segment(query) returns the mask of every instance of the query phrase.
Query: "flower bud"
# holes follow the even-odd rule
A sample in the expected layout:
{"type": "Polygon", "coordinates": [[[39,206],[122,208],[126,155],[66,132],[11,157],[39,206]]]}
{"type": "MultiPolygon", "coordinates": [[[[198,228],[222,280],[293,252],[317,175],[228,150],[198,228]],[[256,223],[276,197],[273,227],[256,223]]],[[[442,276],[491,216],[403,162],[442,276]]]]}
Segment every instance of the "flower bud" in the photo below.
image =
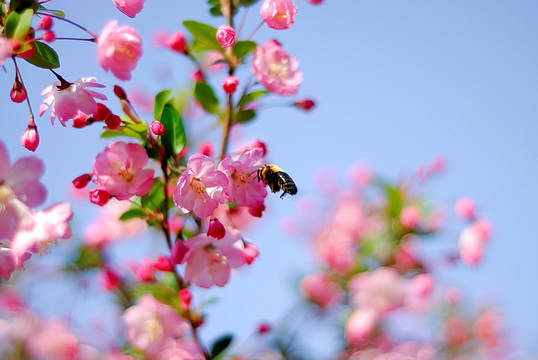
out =
{"type": "Polygon", "coordinates": [[[72,182],[75,188],[80,189],[81,189],[87,186],[87,184],[91,181],[93,174],[83,174],[74,179],[72,182]]]}
{"type": "Polygon", "coordinates": [[[127,95],[123,88],[118,85],[115,85],[113,90],[115,95],[121,100],[128,100],[127,95]]]}
{"type": "Polygon", "coordinates": [[[199,144],[198,151],[202,154],[208,156],[212,156],[213,152],[214,152],[214,148],[212,144],[210,142],[206,141],[199,144]]]}
{"type": "Polygon", "coordinates": [[[246,244],[244,248],[243,253],[245,257],[246,262],[250,265],[258,256],[259,254],[258,250],[256,246],[252,244],[246,244]]]}
{"type": "Polygon", "coordinates": [[[39,135],[36,127],[33,121],[30,121],[30,122],[27,128],[23,134],[21,138],[21,144],[27,149],[33,152],[36,150],[39,144],[39,135]]]}
{"type": "Polygon", "coordinates": [[[315,106],[315,102],[313,100],[309,99],[299,99],[293,104],[297,107],[305,111],[309,111],[315,106]]]}
{"type": "Polygon", "coordinates": [[[94,189],[89,192],[89,196],[90,202],[91,202],[99,206],[104,206],[109,200],[111,196],[110,195],[106,190],[100,189],[94,189]]]}
{"type": "Polygon", "coordinates": [[[77,115],[73,118],[73,122],[72,124],[73,128],[82,128],[90,124],[90,117],[82,111],[78,110],[77,115]]]}
{"type": "Polygon", "coordinates": [[[182,32],[180,31],[175,31],[171,36],[166,39],[165,44],[172,50],[178,53],[185,53],[187,49],[187,42],[182,32]]]}
{"type": "Polygon", "coordinates": [[[120,285],[121,283],[121,279],[117,273],[112,270],[108,267],[106,267],[100,274],[99,282],[103,287],[104,288],[109,291],[113,291],[117,289],[120,285]]]}
{"type": "Polygon", "coordinates": [[[170,261],[174,264],[183,264],[190,254],[191,250],[183,241],[179,240],[177,240],[172,247],[171,252],[170,261]]]}
{"type": "Polygon", "coordinates": [[[270,331],[271,329],[270,325],[266,323],[262,323],[260,324],[259,325],[257,331],[258,334],[264,334],[270,331]]]}
{"type": "Polygon", "coordinates": [[[476,207],[475,203],[472,199],[465,197],[458,199],[455,204],[455,209],[456,215],[462,219],[472,219],[475,217],[476,207]]]}
{"type": "Polygon", "coordinates": [[[97,110],[93,115],[92,117],[97,121],[101,121],[105,120],[106,116],[111,113],[110,109],[105,105],[101,103],[97,103],[97,110]]]}
{"type": "Polygon", "coordinates": [[[181,306],[183,311],[187,311],[188,310],[192,299],[192,295],[190,291],[191,290],[184,288],[186,289],[182,289],[178,292],[178,296],[181,301],[181,306]]]}
{"type": "Polygon", "coordinates": [[[421,214],[420,213],[420,209],[416,206],[412,205],[408,205],[403,208],[400,213],[400,223],[407,228],[412,229],[418,226],[421,214]]]}
{"type": "Polygon", "coordinates": [[[209,227],[208,226],[207,236],[213,237],[217,239],[221,239],[225,236],[226,232],[226,230],[223,224],[216,218],[210,220],[209,227]]]}
{"type": "Polygon", "coordinates": [[[160,121],[154,120],[151,124],[150,126],[152,133],[158,136],[162,136],[165,135],[165,130],[164,126],[160,121]]]}
{"type": "Polygon", "coordinates": [[[46,31],[42,36],[42,39],[46,42],[52,42],[56,40],[56,37],[54,32],[49,30],[50,31],[46,31]]]}
{"type": "Polygon", "coordinates": [[[223,79],[222,86],[224,90],[227,94],[233,94],[236,90],[239,82],[236,76],[230,75],[223,79]]]}
{"type": "Polygon", "coordinates": [[[222,25],[217,28],[216,38],[221,45],[221,46],[225,48],[233,46],[235,42],[235,38],[236,34],[235,30],[231,27],[227,25],[222,25]]]}
{"type": "Polygon", "coordinates": [[[154,268],[161,271],[168,272],[172,272],[173,270],[173,266],[171,263],[169,258],[163,255],[159,255],[158,258],[153,265],[154,268]]]}
{"type": "Polygon", "coordinates": [[[107,126],[110,130],[114,130],[118,128],[121,124],[121,119],[119,116],[112,113],[109,113],[105,118],[105,120],[104,120],[107,126]]]}
{"type": "Polygon", "coordinates": [[[47,30],[48,30],[52,27],[53,21],[53,20],[52,16],[48,15],[43,15],[40,21],[40,23],[38,29],[47,30]]]}

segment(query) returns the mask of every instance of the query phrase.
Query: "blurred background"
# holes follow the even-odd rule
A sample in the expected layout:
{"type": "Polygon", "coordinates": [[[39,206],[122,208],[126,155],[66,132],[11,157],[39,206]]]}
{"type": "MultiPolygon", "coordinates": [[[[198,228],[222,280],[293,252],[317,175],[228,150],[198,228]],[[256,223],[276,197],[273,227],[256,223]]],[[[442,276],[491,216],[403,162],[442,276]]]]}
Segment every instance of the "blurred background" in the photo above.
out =
{"type": "MultiPolygon", "coordinates": [[[[291,30],[278,31],[263,27],[251,38],[259,43],[275,38],[297,59],[304,78],[297,97],[270,96],[260,104],[259,118],[233,133],[239,143],[256,139],[267,143],[269,160],[286,170],[299,186],[299,195],[282,200],[273,195],[263,220],[246,235],[258,246],[262,256],[251,266],[236,272],[227,287],[198,292],[198,300],[220,299],[207,307],[209,315],[202,335],[210,340],[229,330],[245,340],[260,321],[277,322],[298,302],[296,287],[299,276],[314,267],[305,243],[284,234],[281,221],[296,214],[303,199],[318,192],[317,173],[332,174],[337,188],[351,165],[362,163],[387,179],[396,180],[414,173],[418,167],[441,155],[446,161],[446,173],[429,183],[424,193],[445,205],[447,216],[456,226],[444,236],[455,250],[460,225],[452,214],[452,205],[459,196],[471,196],[479,205],[479,213],[494,224],[493,236],[482,263],[473,268],[463,265],[433,271],[441,283],[461,287],[470,304],[482,301],[492,302],[502,308],[511,342],[521,353],[538,355],[538,313],[536,303],[538,196],[538,141],[538,46],[538,3],[530,1],[463,0],[441,1],[325,1],[317,7],[304,0],[295,0],[299,13],[291,30]],[[309,113],[288,107],[298,96],[315,99],[317,107],[309,113]]],[[[155,32],[183,30],[182,21],[190,18],[217,26],[225,22],[209,16],[206,1],[148,1],[143,11],[133,20],[118,12],[110,0],[52,0],[46,7],[65,10],[67,17],[97,33],[112,17],[137,29],[143,38],[144,54],[130,81],[122,83],[97,65],[95,44],[84,42],[58,41],[54,44],[62,65],[58,72],[69,81],[92,75],[107,86],[108,106],[119,114],[120,108],[112,92],[113,83],[123,86],[129,93],[140,92],[151,99],[161,88],[181,89],[188,85],[195,66],[186,58],[152,45],[155,32]]],[[[83,129],[63,128],[58,122],[51,127],[48,111],[37,123],[42,141],[35,154],[44,160],[47,166],[43,181],[50,192],[45,206],[57,201],[71,201],[70,181],[91,169],[94,158],[108,143],[98,138],[101,130],[97,125],[83,129]]],[[[18,143],[28,121],[26,105],[10,103],[9,94],[14,75],[13,65],[7,61],[0,82],[2,128],[0,139],[8,145],[12,160],[30,153],[18,143]]],[[[54,307],[77,313],[91,305],[91,298],[63,291],[58,298],[35,290],[31,304],[46,313],[54,307]]],[[[56,80],[50,72],[19,62],[36,116],[43,98],[39,92],[56,80]]],[[[74,201],[74,235],[79,241],[84,224],[95,215],[96,206],[74,201]]],[[[150,252],[152,256],[164,252],[162,244],[145,245],[134,251],[127,243],[118,250],[127,258],[150,252]]],[[[259,3],[250,8],[240,38],[245,39],[260,23],[259,3]]],[[[204,132],[206,122],[188,124],[198,139],[219,139],[219,131],[204,132]]],[[[86,36],[81,31],[56,21],[57,36],[86,36]]],[[[250,76],[250,64],[238,73],[243,85],[250,76]]],[[[217,89],[224,74],[217,74],[210,81],[217,89]]],[[[62,255],[62,245],[51,250],[62,255]]]]}

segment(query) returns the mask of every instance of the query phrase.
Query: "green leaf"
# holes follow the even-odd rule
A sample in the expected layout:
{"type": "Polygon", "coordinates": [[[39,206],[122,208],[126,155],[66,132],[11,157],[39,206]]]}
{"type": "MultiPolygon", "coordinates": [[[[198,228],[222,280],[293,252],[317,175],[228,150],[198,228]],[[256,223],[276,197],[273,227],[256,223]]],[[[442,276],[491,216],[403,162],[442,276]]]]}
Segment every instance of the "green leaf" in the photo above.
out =
{"type": "Polygon", "coordinates": [[[221,358],[224,354],[225,351],[232,342],[234,336],[230,335],[224,335],[216,340],[213,344],[211,348],[211,357],[212,359],[216,359],[221,358]]]}
{"type": "Polygon", "coordinates": [[[194,94],[195,98],[202,107],[208,112],[216,115],[220,113],[220,108],[219,101],[214,92],[211,86],[206,83],[201,82],[197,82],[194,89],[194,94]]]}
{"type": "Polygon", "coordinates": [[[179,305],[179,301],[177,295],[177,291],[159,282],[155,283],[141,283],[136,285],[133,290],[133,295],[137,298],[139,298],[146,294],[150,294],[157,300],[165,304],[172,306],[173,308],[177,308],[179,305]]]}
{"type": "Polygon", "coordinates": [[[238,112],[237,113],[235,121],[237,123],[247,123],[254,119],[256,116],[256,112],[253,110],[248,109],[246,110],[241,110],[238,112]]]}
{"type": "Polygon", "coordinates": [[[161,122],[165,129],[165,134],[160,138],[167,154],[176,157],[185,147],[187,140],[185,131],[180,113],[177,110],[173,105],[171,101],[169,101],[164,106],[161,117],[161,122]]]}
{"type": "MultiPolygon", "coordinates": [[[[32,9],[33,12],[39,8],[39,2],[36,0],[11,0],[9,6],[10,11],[17,11],[19,12],[26,9],[32,9]]],[[[3,4],[6,1],[2,1],[3,4]]]]}
{"type": "Polygon", "coordinates": [[[61,18],[65,18],[65,14],[64,12],[60,10],[48,9],[40,5],[38,9],[39,12],[42,12],[54,15],[61,18]]]}
{"type": "Polygon", "coordinates": [[[85,246],[79,247],[79,251],[76,257],[69,266],[66,267],[67,270],[71,270],[75,271],[86,270],[100,267],[105,261],[102,254],[99,249],[93,247],[85,246]]]}
{"type": "Polygon", "coordinates": [[[239,5],[244,6],[249,6],[253,4],[259,0],[239,0],[239,5]]]}
{"type": "Polygon", "coordinates": [[[256,100],[270,93],[266,90],[257,90],[249,93],[248,93],[241,98],[238,103],[238,106],[242,107],[247,104],[256,100]]]}
{"type": "Polygon", "coordinates": [[[142,196],[141,200],[141,204],[142,208],[146,208],[146,209],[154,211],[161,208],[160,207],[165,198],[164,193],[164,186],[163,182],[160,178],[156,177],[151,188],[146,195],[142,196]]]}
{"type": "Polygon", "coordinates": [[[34,55],[24,60],[40,68],[50,69],[54,69],[59,67],[60,65],[58,56],[54,49],[53,49],[48,45],[38,41],[33,42],[35,50],[34,55]]]}
{"type": "Polygon", "coordinates": [[[223,49],[219,42],[217,41],[216,36],[217,29],[207,24],[202,23],[192,20],[186,20],[182,23],[192,35],[193,35],[194,39],[203,45],[208,49],[213,49],[223,53],[223,49]]]}
{"type": "Polygon", "coordinates": [[[242,40],[236,42],[233,47],[233,52],[237,58],[242,58],[246,56],[255,50],[257,46],[257,43],[253,41],[247,40],[242,40]]]}
{"type": "Polygon", "coordinates": [[[122,214],[119,219],[122,221],[126,221],[134,218],[147,219],[148,217],[146,213],[143,209],[139,208],[131,208],[122,214]]]}
{"type": "Polygon", "coordinates": [[[155,96],[154,107],[154,119],[160,121],[162,112],[167,101],[169,96],[172,92],[171,90],[164,90],[160,92],[155,96]]]}
{"type": "Polygon", "coordinates": [[[19,12],[17,11],[12,11],[9,15],[5,25],[5,37],[9,39],[17,39],[21,40],[25,38],[29,31],[30,30],[31,22],[34,12],[31,8],[27,8],[19,12]]]}

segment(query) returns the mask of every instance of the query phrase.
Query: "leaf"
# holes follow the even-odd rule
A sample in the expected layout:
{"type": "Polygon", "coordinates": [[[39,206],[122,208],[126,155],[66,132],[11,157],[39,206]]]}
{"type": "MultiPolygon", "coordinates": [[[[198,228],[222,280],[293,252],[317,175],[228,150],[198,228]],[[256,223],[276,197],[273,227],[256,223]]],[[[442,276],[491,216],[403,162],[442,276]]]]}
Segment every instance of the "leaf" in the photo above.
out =
{"type": "Polygon", "coordinates": [[[246,56],[255,50],[257,46],[257,43],[253,41],[249,40],[242,40],[236,42],[233,47],[233,52],[237,58],[242,58],[246,56]]]}
{"type": "Polygon", "coordinates": [[[193,36],[195,40],[199,42],[203,45],[208,49],[213,49],[223,53],[223,49],[219,42],[217,41],[216,36],[217,29],[207,24],[202,23],[192,20],[186,20],[182,23],[193,36]]]}
{"type": "Polygon", "coordinates": [[[211,357],[212,359],[216,359],[220,358],[231,343],[232,343],[233,337],[232,335],[224,335],[218,339],[214,342],[211,348],[211,357]],[[220,354],[221,356],[218,355],[220,354]],[[216,357],[219,356],[218,358],[216,357]]]}
{"type": "Polygon", "coordinates": [[[143,209],[139,208],[131,208],[125,212],[120,216],[119,220],[124,221],[130,220],[136,218],[144,219],[144,220],[148,218],[147,214],[146,213],[143,209]]]}
{"type": "Polygon", "coordinates": [[[65,14],[64,12],[60,10],[48,9],[40,5],[38,9],[39,12],[42,12],[54,15],[61,18],[65,18],[65,14]]]}
{"type": "Polygon", "coordinates": [[[238,112],[237,113],[235,121],[237,123],[247,123],[254,119],[256,116],[256,112],[253,110],[248,109],[246,110],[241,110],[238,112]]]}
{"type": "Polygon", "coordinates": [[[66,267],[66,270],[71,270],[75,271],[86,270],[100,267],[104,263],[104,259],[102,253],[97,249],[93,247],[85,246],[81,246],[77,256],[70,265],[66,267]]]}
{"type": "Polygon", "coordinates": [[[259,0],[239,0],[239,5],[244,6],[249,6],[253,4],[259,0]]]}
{"type": "Polygon", "coordinates": [[[167,101],[169,96],[172,92],[171,90],[164,90],[160,92],[155,96],[154,107],[154,119],[160,121],[162,112],[167,101]]]}
{"type": "Polygon", "coordinates": [[[161,203],[165,200],[164,191],[164,186],[163,182],[160,178],[156,177],[153,184],[151,188],[146,195],[142,196],[141,200],[141,204],[142,208],[147,208],[145,209],[156,211],[154,210],[160,209],[161,203]]]}
{"type": "Polygon", "coordinates": [[[194,94],[195,98],[202,107],[208,112],[214,114],[220,114],[220,108],[219,101],[214,92],[211,86],[206,83],[201,82],[197,82],[194,89],[194,94]]]}
{"type": "Polygon", "coordinates": [[[186,135],[181,116],[177,109],[173,105],[171,101],[169,101],[164,106],[160,120],[165,129],[165,134],[160,138],[165,149],[166,154],[176,157],[185,147],[187,140],[186,135]]]}
{"type": "Polygon", "coordinates": [[[150,294],[157,300],[165,304],[172,306],[173,308],[177,308],[179,305],[179,301],[177,295],[177,291],[159,282],[155,283],[142,283],[138,284],[134,287],[133,292],[134,297],[139,298],[146,294],[150,294]]]}
{"type": "Polygon", "coordinates": [[[25,38],[28,33],[30,29],[31,21],[34,13],[32,9],[28,8],[19,12],[17,11],[13,11],[10,13],[6,22],[4,31],[5,33],[5,37],[9,39],[17,39],[21,40],[25,38]]]}
{"type": "Polygon", "coordinates": [[[238,105],[239,107],[243,107],[243,106],[256,100],[270,93],[266,90],[257,90],[246,94],[239,100],[238,105]]]}
{"type": "Polygon", "coordinates": [[[53,69],[58,68],[60,65],[58,56],[54,49],[53,49],[48,45],[42,42],[36,41],[33,44],[35,51],[34,55],[29,58],[26,58],[25,60],[35,66],[40,67],[38,68],[53,69]]]}

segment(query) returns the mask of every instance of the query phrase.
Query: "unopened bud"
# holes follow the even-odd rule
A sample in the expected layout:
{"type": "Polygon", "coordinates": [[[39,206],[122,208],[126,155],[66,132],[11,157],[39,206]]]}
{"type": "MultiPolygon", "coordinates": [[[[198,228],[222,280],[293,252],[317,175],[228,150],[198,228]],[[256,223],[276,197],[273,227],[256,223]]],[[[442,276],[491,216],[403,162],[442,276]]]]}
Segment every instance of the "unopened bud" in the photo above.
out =
{"type": "Polygon", "coordinates": [[[224,79],[222,83],[222,86],[224,90],[227,94],[233,94],[237,89],[237,87],[239,82],[238,78],[232,75],[225,78],[224,79]]]}
{"type": "Polygon", "coordinates": [[[165,41],[166,45],[171,49],[176,52],[181,53],[185,53],[187,48],[187,42],[182,32],[180,31],[176,31],[165,41]]]}
{"type": "Polygon", "coordinates": [[[221,239],[225,236],[226,232],[226,230],[223,224],[216,218],[210,220],[209,227],[208,226],[207,236],[209,236],[217,239],[221,239]]]}
{"type": "Polygon", "coordinates": [[[83,174],[74,179],[72,182],[75,188],[80,189],[81,189],[87,186],[87,185],[91,180],[93,175],[91,174],[83,174]]]}
{"type": "Polygon", "coordinates": [[[150,126],[152,133],[158,136],[162,136],[165,135],[165,128],[163,124],[160,121],[154,120],[151,124],[150,126]]]}
{"type": "Polygon", "coordinates": [[[90,124],[90,117],[86,114],[79,110],[78,109],[77,114],[73,119],[73,123],[72,124],[73,128],[82,128],[90,124]]]}
{"type": "Polygon", "coordinates": [[[105,120],[104,120],[107,126],[110,130],[114,130],[118,128],[121,124],[121,119],[119,116],[112,113],[109,113],[105,118],[105,120]]]}
{"type": "Polygon", "coordinates": [[[190,290],[185,288],[186,289],[182,289],[178,292],[178,296],[181,301],[181,306],[183,311],[187,311],[189,309],[192,298],[192,294],[191,294],[190,290]]]}
{"type": "Polygon", "coordinates": [[[52,42],[56,40],[56,37],[54,32],[49,30],[50,31],[46,31],[42,36],[42,39],[47,42],[52,42]]]}
{"type": "Polygon", "coordinates": [[[53,21],[52,16],[48,15],[43,15],[43,17],[42,17],[39,25],[39,29],[48,30],[52,27],[53,21]]]}
{"type": "Polygon", "coordinates": [[[209,142],[206,141],[199,144],[198,151],[202,154],[206,156],[212,156],[214,149],[213,145],[209,142]]]}
{"type": "Polygon", "coordinates": [[[99,206],[103,206],[109,201],[111,197],[107,190],[100,189],[94,189],[89,192],[89,196],[90,202],[91,202],[99,206]]]}
{"type": "Polygon", "coordinates": [[[236,34],[235,30],[231,27],[227,25],[220,25],[216,33],[216,37],[217,41],[221,44],[221,46],[225,48],[233,46],[235,42],[235,38],[236,34]]]}
{"type": "Polygon", "coordinates": [[[113,90],[115,95],[121,100],[128,100],[127,95],[123,88],[117,85],[115,85],[113,90]]]}
{"type": "Polygon", "coordinates": [[[246,262],[250,265],[257,258],[259,254],[258,250],[256,246],[252,244],[246,244],[244,248],[243,252],[246,262]]]}
{"type": "Polygon", "coordinates": [[[39,135],[37,129],[37,128],[33,122],[31,120],[27,128],[23,134],[21,138],[21,144],[27,149],[33,152],[36,150],[39,144],[39,135]]]}
{"type": "Polygon", "coordinates": [[[27,94],[26,90],[23,85],[18,78],[16,78],[10,93],[10,97],[12,101],[16,103],[20,103],[26,100],[27,96],[27,94]]]}
{"type": "Polygon", "coordinates": [[[315,105],[315,103],[313,100],[309,99],[299,99],[293,104],[296,106],[301,109],[306,111],[310,111],[315,105]]]}

